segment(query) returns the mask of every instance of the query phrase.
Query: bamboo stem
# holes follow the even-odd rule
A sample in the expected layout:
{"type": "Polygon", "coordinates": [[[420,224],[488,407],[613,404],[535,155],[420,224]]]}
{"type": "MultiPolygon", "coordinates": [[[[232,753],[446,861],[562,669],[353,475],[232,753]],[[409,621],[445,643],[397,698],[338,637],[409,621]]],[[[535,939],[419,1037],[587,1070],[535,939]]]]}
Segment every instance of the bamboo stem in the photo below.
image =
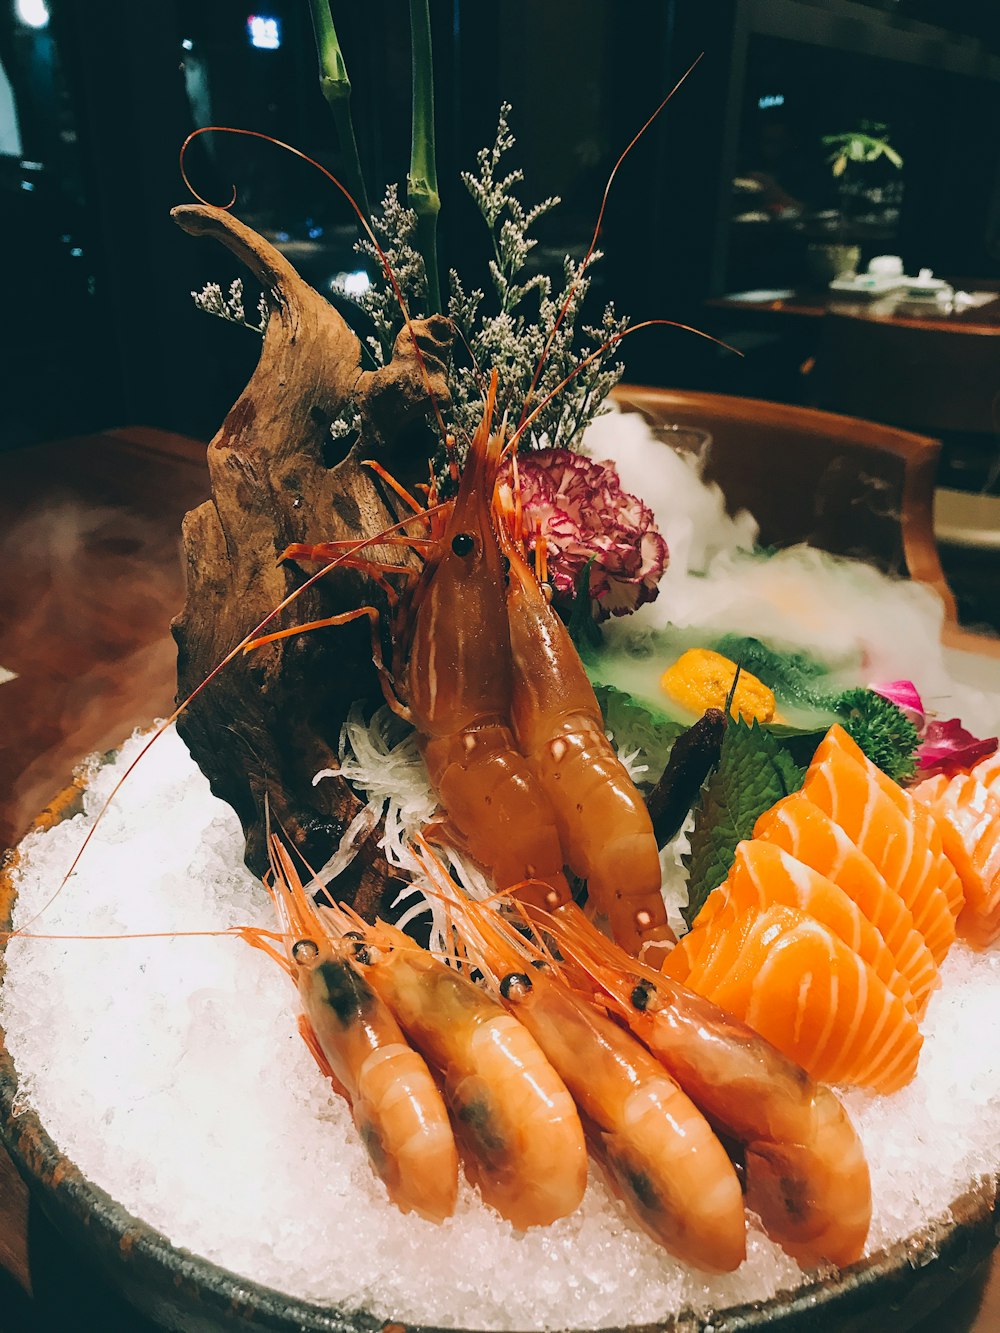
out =
{"type": "Polygon", "coordinates": [[[330,10],[329,0],[309,0],[320,66],[320,84],[323,95],[332,112],[345,162],[346,184],[369,224],[372,216],[359,157],[350,105],[351,85],[330,10]]]}
{"type": "Polygon", "coordinates": [[[436,168],[433,81],[433,62],[430,25],[429,0],[410,0],[412,56],[412,128],[410,169],[407,182],[409,204],[417,215],[417,242],[424,261],[428,288],[428,315],[441,312],[441,295],[437,256],[437,221],[440,208],[436,168]]]}

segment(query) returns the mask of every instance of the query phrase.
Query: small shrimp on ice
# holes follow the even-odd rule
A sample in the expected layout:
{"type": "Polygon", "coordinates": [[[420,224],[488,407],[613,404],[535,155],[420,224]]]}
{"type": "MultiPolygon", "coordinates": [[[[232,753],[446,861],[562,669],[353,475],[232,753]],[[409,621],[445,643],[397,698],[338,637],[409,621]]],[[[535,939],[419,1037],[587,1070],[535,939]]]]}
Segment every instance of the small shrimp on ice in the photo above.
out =
{"type": "Polygon", "coordinates": [[[597,911],[606,915],[615,939],[634,953],[646,942],[675,940],[666,920],[657,843],[646,805],[607,738],[598,701],[567,630],[547,600],[537,579],[522,555],[514,516],[497,515],[497,531],[501,549],[509,564],[507,608],[514,673],[511,719],[515,736],[552,805],[566,861],[573,873],[587,880],[589,897],[597,911]]]}
{"type": "Polygon", "coordinates": [[[838,1098],[746,1025],[672,979],[635,963],[591,927],[582,914],[562,911],[546,923],[564,954],[579,966],[586,986],[597,982],[621,1017],[678,1082],[713,1125],[742,1149],[748,1206],[759,1215],[768,1234],[803,1265],[831,1262],[842,1265],[856,1261],[862,1254],[872,1215],[869,1171],[857,1133],[838,1098]]]}
{"type": "Polygon", "coordinates": [[[745,1213],[739,1180],[727,1154],[704,1117],[661,1064],[625,1029],[566,985],[542,955],[528,956],[513,928],[488,907],[455,904],[458,927],[471,960],[490,976],[508,1008],[529,1029],[572,1093],[583,1118],[594,1155],[603,1166],[611,1184],[642,1228],[674,1255],[704,1270],[723,1273],[736,1269],[745,1258],[745,1213]]]}
{"type": "Polygon", "coordinates": [[[357,930],[364,937],[355,941],[356,956],[372,986],[395,1015],[410,1041],[427,1059],[440,1078],[456,1130],[465,1168],[486,1202],[520,1229],[548,1224],[574,1211],[583,1197],[587,1176],[586,1146],[581,1123],[569,1091],[528,1030],[479,987],[420,947],[398,929],[379,921],[372,927],[338,910],[329,914],[345,932],[357,930]]]}
{"type": "Polygon", "coordinates": [[[409,1045],[392,1014],[350,958],[350,945],[332,937],[304,888],[288,852],[277,837],[272,837],[270,889],[287,943],[284,955],[248,931],[245,938],[278,960],[297,986],[303,1011],[299,1021],[300,1031],[321,1068],[351,1103],[355,1123],[373,1167],[386,1186],[391,1200],[404,1212],[413,1211],[436,1223],[453,1214],[457,1195],[458,1158],[456,1144],[443,1099],[423,1058],[409,1045]]]}

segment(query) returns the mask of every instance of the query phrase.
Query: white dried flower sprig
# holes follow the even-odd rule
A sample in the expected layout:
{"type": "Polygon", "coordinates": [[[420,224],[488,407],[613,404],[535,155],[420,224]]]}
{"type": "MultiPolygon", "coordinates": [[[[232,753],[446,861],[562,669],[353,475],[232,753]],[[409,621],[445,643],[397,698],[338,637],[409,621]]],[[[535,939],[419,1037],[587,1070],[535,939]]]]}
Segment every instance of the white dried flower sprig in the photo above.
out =
{"type": "MultiPolygon", "coordinates": [[[[605,310],[599,326],[583,329],[594,347],[574,348],[576,320],[591,283],[589,270],[602,254],[594,251],[586,272],[568,256],[564,261],[563,283],[556,292],[548,275],[523,276],[529,254],[537,243],[528,230],[560,202],[553,196],[528,209],[512,192],[524,179],[519,169],[502,174],[502,158],[516,143],[509,127],[510,104],[502,103],[495,145],[477,154],[478,174],[463,173],[463,180],[491,232],[495,254],[488,267],[499,307],[498,314],[483,314],[484,292],[478,289],[467,292],[453,270],[448,313],[468,343],[476,365],[457,365],[452,375],[452,423],[459,441],[471,437],[482,411],[482,374],[495,367],[499,373],[498,416],[506,410],[515,423],[525,406],[537,366],[564,304],[569,303],[551,343],[529,407],[538,407],[593,349],[627,327],[627,321],[618,319],[611,304],[605,310]]],[[[536,416],[524,445],[572,447],[621,375],[623,368],[610,349],[578,373],[536,416]]]]}
{"type": "MultiPolygon", "coordinates": [[[[495,367],[499,375],[498,419],[506,412],[513,429],[525,408],[536,409],[594,350],[628,327],[609,303],[597,325],[582,329],[589,346],[575,347],[576,321],[591,284],[591,268],[603,256],[595,249],[586,268],[567,257],[558,289],[547,274],[527,272],[529,258],[538,241],[529,230],[561,202],[554,195],[529,208],[513,192],[524,180],[521,170],[504,170],[504,159],[516,143],[509,126],[510,103],[502,103],[495,142],[477,154],[477,170],[461,176],[490,233],[493,251],[488,267],[496,306],[480,288],[467,291],[453,270],[447,312],[461,336],[448,381],[453,400],[444,422],[463,448],[481,418],[485,376],[495,367]],[[536,368],[565,303],[567,308],[552,339],[538,383],[531,389],[536,368]],[[463,356],[461,343],[467,344],[472,357],[463,356]]],[[[524,447],[574,447],[588,423],[605,409],[602,404],[624,370],[610,348],[574,376],[539,412],[522,441],[524,447]]],[[[423,259],[416,247],[417,216],[401,199],[397,185],[390,185],[371,223],[412,318],[427,316],[427,284],[423,259]]],[[[372,269],[372,284],[355,302],[375,332],[360,335],[376,366],[386,365],[404,321],[397,294],[370,239],[362,239],[355,247],[372,269]]],[[[263,298],[259,304],[260,326],[246,322],[241,280],[235,280],[226,299],[218,284],[211,283],[193,297],[201,309],[263,333],[269,311],[263,298]]],[[[336,439],[352,433],[359,425],[352,403],[330,428],[336,439]]]]}
{"type": "Polygon", "coordinates": [[[247,319],[244,306],[243,280],[237,277],[230,284],[228,297],[224,297],[220,285],[213,282],[208,283],[201,291],[191,293],[197,307],[204,311],[245,327],[263,335],[266,330],[270,311],[266,298],[261,293],[257,305],[258,323],[252,323],[247,319]]]}
{"type": "MultiPolygon", "coordinates": [[[[380,213],[373,214],[371,223],[412,318],[426,314],[427,286],[424,262],[414,244],[417,227],[417,214],[399,199],[398,185],[392,184],[387,187],[380,213]]],[[[372,319],[377,336],[364,339],[379,366],[386,364],[391,356],[393,343],[404,322],[396,291],[386,276],[382,261],[371,241],[366,238],[356,242],[355,251],[368,259],[376,276],[366,291],[355,302],[372,319]]]]}

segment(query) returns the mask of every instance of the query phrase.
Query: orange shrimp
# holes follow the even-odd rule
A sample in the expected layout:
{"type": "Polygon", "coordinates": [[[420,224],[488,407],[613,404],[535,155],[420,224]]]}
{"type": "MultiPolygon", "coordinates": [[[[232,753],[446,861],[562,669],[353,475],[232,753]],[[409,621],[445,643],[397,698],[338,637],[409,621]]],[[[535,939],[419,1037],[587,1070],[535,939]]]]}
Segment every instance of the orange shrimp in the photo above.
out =
{"type": "Polygon", "coordinates": [[[595,982],[621,1017],[678,1082],[712,1124],[742,1149],[748,1206],[759,1215],[768,1234],[803,1265],[852,1263],[862,1254],[872,1215],[869,1171],[858,1136],[838,1098],[749,1027],[672,979],[636,963],[592,928],[583,915],[562,910],[546,922],[564,955],[578,965],[583,975],[575,979],[589,990],[595,982]]]}
{"type": "Polygon", "coordinates": [[[502,440],[489,436],[498,380],[494,370],[482,421],[474,438],[435,561],[427,579],[416,589],[412,639],[405,674],[406,716],[414,723],[432,784],[461,843],[489,870],[500,889],[525,880],[541,882],[524,891],[551,907],[571,897],[563,871],[564,857],[552,809],[540,784],[516,746],[509,723],[513,678],[501,556],[491,522],[490,510],[502,440]]]}
{"type": "Polygon", "coordinates": [[[299,1020],[300,1031],[322,1070],[351,1104],[354,1121],[374,1169],[386,1186],[390,1198],[404,1212],[412,1211],[438,1223],[453,1214],[457,1195],[458,1154],[443,1099],[424,1060],[407,1042],[391,1012],[352,960],[351,946],[331,934],[305,890],[285,846],[272,835],[270,851],[272,869],[268,884],[285,936],[284,956],[249,930],[243,936],[277,960],[297,985],[303,1012],[299,1020]]]}
{"type": "Polygon", "coordinates": [[[681,1087],[631,1034],[565,984],[543,955],[527,946],[510,923],[489,907],[468,902],[450,903],[470,959],[484,972],[508,1008],[528,1028],[567,1085],[581,1113],[592,1150],[613,1187],[641,1227],[674,1255],[706,1271],[725,1272],[735,1270],[745,1257],[745,1218],[740,1183],[721,1143],[681,1087]]]}
{"type": "Polygon", "coordinates": [[[676,940],[666,921],[657,843],[646,805],[606,736],[601,710],[580,658],[562,621],[549,604],[536,577],[523,556],[518,533],[511,533],[506,518],[498,513],[497,532],[501,550],[509,564],[507,608],[514,673],[511,719],[515,737],[551,802],[567,864],[575,874],[586,880],[594,908],[607,917],[615,939],[633,953],[649,942],[676,940]]]}
{"type": "MultiPolygon", "coordinates": [[[[390,540],[421,550],[426,567],[396,611],[393,627],[393,671],[384,668],[378,632],[379,611],[370,606],[261,637],[250,642],[249,648],[367,615],[372,625],[373,657],[389,707],[415,727],[430,781],[446,814],[440,825],[450,839],[488,870],[499,889],[522,883],[526,897],[551,909],[572,897],[564,872],[564,856],[552,807],[537,777],[517,747],[509,722],[513,677],[501,557],[491,520],[491,505],[503,439],[490,435],[499,378],[492,372],[483,417],[471,443],[455,499],[441,509],[428,539],[397,538],[390,540]]],[[[341,542],[287,547],[283,557],[352,564],[366,569],[386,587],[385,575],[407,575],[403,568],[344,554],[341,542]]],[[[420,512],[418,503],[385,473],[381,475],[420,512]]]]}
{"type": "Polygon", "coordinates": [[[481,1191],[483,1200],[520,1229],[548,1224],[574,1211],[583,1197],[587,1176],[587,1156],[583,1130],[571,1094],[529,1031],[477,985],[418,946],[402,932],[380,921],[373,927],[338,908],[327,913],[341,930],[360,932],[355,954],[374,990],[390,1008],[409,1039],[438,1073],[454,1122],[466,1172],[481,1191]]]}

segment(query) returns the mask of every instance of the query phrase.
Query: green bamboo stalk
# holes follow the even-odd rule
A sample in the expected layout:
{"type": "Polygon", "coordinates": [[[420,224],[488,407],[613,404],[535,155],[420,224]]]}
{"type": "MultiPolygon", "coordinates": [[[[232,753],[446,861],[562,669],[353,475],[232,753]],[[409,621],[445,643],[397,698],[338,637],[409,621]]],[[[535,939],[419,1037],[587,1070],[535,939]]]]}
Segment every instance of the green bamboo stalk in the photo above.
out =
{"type": "Polygon", "coordinates": [[[332,112],[345,162],[345,184],[370,225],[372,216],[359,157],[350,106],[351,85],[331,14],[329,0],[309,0],[320,66],[320,84],[323,95],[332,112]]]}
{"type": "Polygon", "coordinates": [[[441,294],[437,255],[437,222],[440,209],[436,167],[433,82],[433,62],[430,25],[429,0],[410,0],[412,59],[412,128],[410,169],[407,180],[408,203],[417,215],[417,244],[424,261],[428,287],[428,314],[441,312],[441,294]]]}

